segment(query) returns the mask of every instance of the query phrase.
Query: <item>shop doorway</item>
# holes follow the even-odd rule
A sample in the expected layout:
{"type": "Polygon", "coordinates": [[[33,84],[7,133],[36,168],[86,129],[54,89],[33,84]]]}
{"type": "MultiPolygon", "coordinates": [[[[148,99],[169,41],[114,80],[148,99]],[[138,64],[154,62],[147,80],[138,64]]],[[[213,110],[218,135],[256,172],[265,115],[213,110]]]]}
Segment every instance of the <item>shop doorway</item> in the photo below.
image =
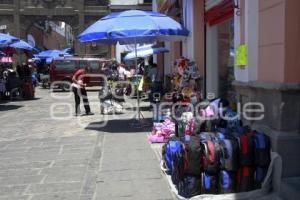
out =
{"type": "Polygon", "coordinates": [[[236,99],[234,89],[232,83],[234,80],[234,30],[233,17],[227,20],[215,25],[207,27],[206,49],[207,69],[207,98],[210,99],[221,97],[227,98],[231,102],[236,102],[236,99]]]}
{"type": "Polygon", "coordinates": [[[235,102],[235,94],[233,86],[232,88],[232,83],[234,80],[234,27],[233,18],[222,23],[217,25],[218,32],[217,36],[218,36],[217,40],[218,40],[218,80],[219,80],[218,85],[218,90],[219,96],[227,98],[230,102],[235,102]]]}

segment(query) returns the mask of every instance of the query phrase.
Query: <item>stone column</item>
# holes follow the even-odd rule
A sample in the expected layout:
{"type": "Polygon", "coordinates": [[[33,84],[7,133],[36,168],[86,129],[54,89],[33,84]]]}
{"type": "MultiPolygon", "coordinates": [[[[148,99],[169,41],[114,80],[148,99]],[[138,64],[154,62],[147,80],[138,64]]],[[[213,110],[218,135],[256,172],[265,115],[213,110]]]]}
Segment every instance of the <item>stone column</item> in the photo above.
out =
{"type": "MultiPolygon", "coordinates": [[[[77,2],[78,12],[79,10],[78,17],[78,34],[80,34],[84,29],[85,28],[84,23],[84,17],[85,19],[84,12],[84,1],[78,0],[77,2]]],[[[82,55],[86,53],[85,47],[85,43],[79,43],[79,52],[76,53],[80,53],[78,54],[82,55]]]]}
{"type": "Polygon", "coordinates": [[[13,35],[17,37],[20,37],[20,18],[19,14],[20,4],[19,0],[14,0],[14,13],[13,17],[14,19],[14,33],[13,35]]]}

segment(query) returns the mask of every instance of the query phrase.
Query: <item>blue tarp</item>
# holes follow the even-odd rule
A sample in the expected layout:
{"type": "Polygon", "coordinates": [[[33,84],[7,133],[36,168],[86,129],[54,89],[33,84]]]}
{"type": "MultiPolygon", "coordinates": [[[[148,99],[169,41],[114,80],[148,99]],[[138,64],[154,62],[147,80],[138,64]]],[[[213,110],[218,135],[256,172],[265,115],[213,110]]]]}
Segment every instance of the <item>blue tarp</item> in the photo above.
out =
{"type": "MultiPolygon", "coordinates": [[[[164,53],[169,51],[167,48],[163,47],[157,47],[150,45],[145,45],[147,46],[142,46],[138,48],[137,49],[137,57],[141,58],[145,58],[150,56],[154,54],[164,53]]],[[[136,59],[135,58],[135,51],[133,51],[129,53],[123,58],[126,60],[136,59]]]]}

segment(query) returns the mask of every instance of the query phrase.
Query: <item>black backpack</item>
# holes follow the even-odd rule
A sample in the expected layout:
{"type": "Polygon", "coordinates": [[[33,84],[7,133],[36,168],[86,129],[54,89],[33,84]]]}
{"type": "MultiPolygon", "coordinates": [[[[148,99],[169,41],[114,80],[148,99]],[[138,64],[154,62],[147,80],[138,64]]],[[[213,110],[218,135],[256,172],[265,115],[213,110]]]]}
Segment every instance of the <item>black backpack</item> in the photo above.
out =
{"type": "Polygon", "coordinates": [[[190,198],[197,195],[201,194],[201,178],[193,176],[185,176],[182,181],[181,181],[176,185],[178,192],[179,195],[186,198],[190,198]]]}
{"type": "Polygon", "coordinates": [[[237,177],[236,181],[237,187],[237,192],[245,192],[253,190],[255,188],[254,181],[254,169],[252,167],[246,166],[241,166],[237,172],[236,177],[237,177]]]}
{"type": "Polygon", "coordinates": [[[186,174],[190,175],[199,176],[201,175],[201,159],[202,149],[200,143],[199,137],[195,136],[191,136],[189,141],[187,142],[186,143],[186,151],[188,167],[187,166],[186,174]]]}
{"type": "Polygon", "coordinates": [[[237,139],[233,138],[225,138],[227,139],[220,140],[221,155],[220,158],[220,168],[224,170],[231,171],[235,171],[238,169],[239,149],[239,145],[237,139]]]}

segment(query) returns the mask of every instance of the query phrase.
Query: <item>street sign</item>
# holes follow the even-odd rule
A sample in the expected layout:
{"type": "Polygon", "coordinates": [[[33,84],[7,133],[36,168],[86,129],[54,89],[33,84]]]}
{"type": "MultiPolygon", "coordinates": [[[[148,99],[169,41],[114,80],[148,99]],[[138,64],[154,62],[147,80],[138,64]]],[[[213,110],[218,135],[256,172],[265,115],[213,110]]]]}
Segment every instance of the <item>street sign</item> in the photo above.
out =
{"type": "Polygon", "coordinates": [[[248,47],[247,45],[240,45],[236,48],[236,52],[235,63],[237,65],[243,66],[247,65],[248,59],[247,51],[248,47]]]}

